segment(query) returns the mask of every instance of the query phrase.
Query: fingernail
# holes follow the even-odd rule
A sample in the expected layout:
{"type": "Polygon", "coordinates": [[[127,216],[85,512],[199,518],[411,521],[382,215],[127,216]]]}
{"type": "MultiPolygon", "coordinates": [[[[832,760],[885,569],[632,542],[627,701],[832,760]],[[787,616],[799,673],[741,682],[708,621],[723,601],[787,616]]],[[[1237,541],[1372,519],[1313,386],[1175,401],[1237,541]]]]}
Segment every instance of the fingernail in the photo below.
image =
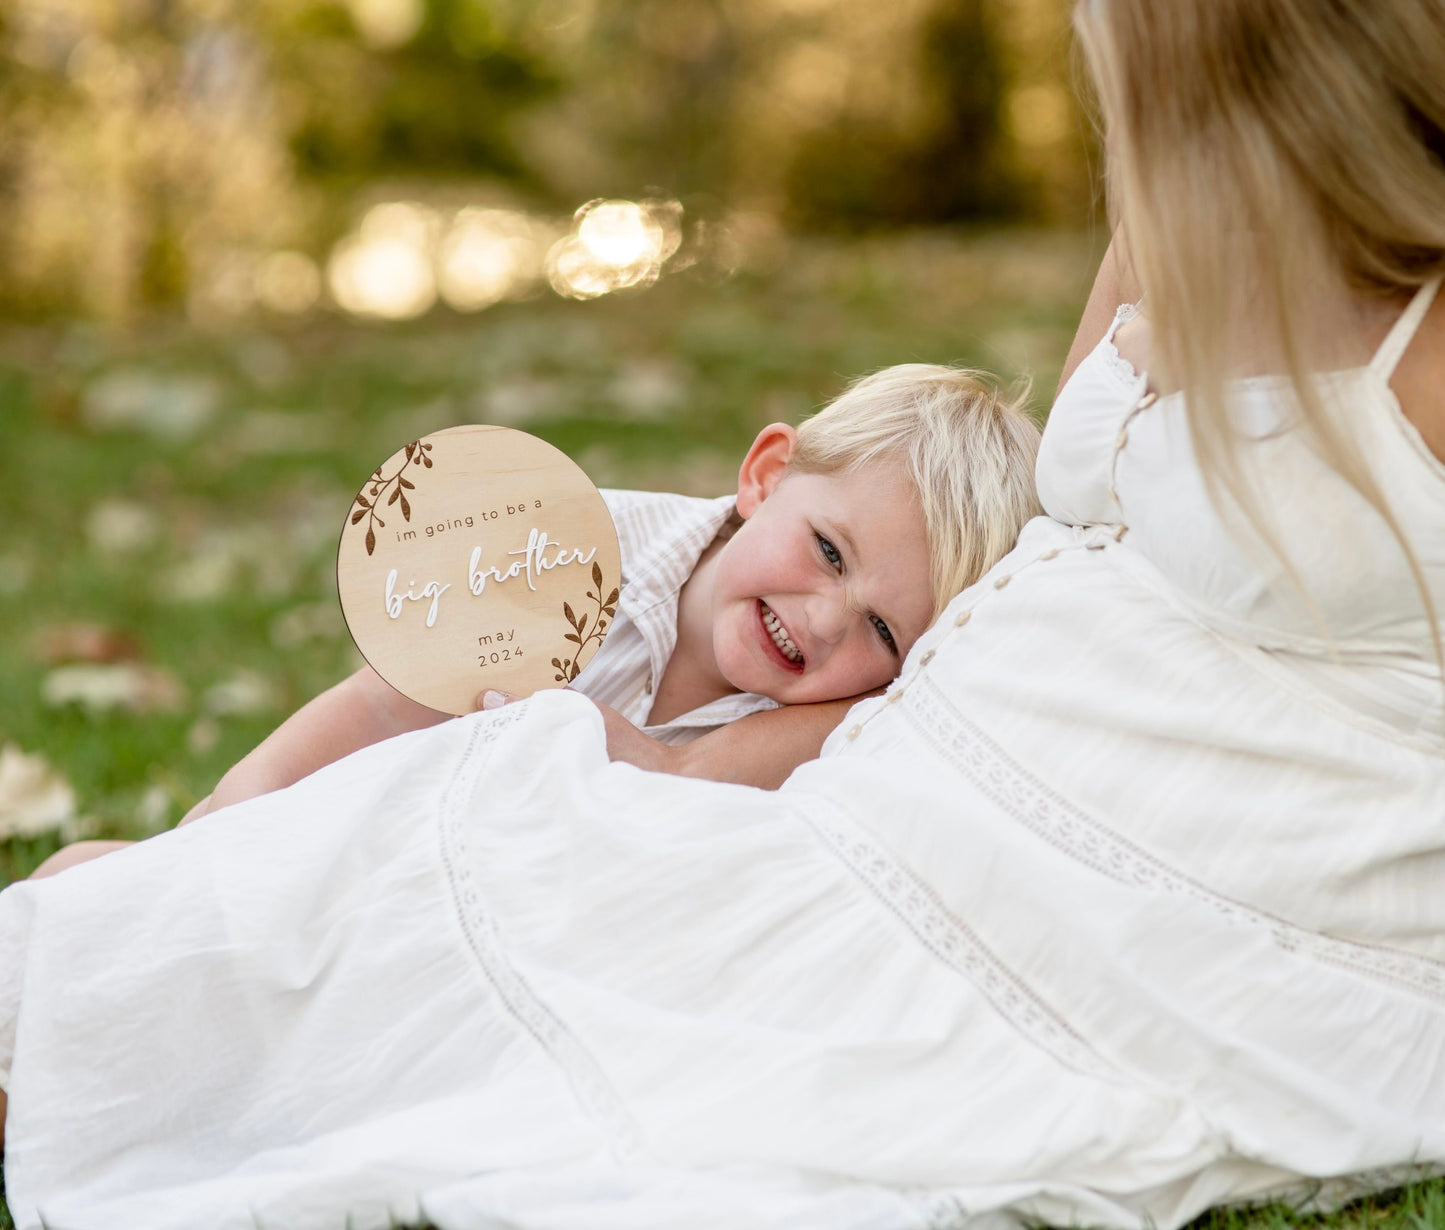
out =
{"type": "Polygon", "coordinates": [[[492,710],[505,706],[512,698],[510,694],[497,690],[490,689],[483,692],[482,705],[483,710],[492,710]]]}

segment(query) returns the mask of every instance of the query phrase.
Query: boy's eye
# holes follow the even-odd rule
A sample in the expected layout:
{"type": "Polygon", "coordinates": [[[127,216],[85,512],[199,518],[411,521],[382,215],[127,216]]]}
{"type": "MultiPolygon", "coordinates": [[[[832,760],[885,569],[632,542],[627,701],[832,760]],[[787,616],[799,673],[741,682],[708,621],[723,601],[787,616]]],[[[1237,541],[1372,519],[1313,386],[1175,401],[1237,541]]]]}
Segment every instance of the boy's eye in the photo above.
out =
{"type": "Polygon", "coordinates": [[[897,656],[897,646],[892,634],[885,622],[877,616],[871,616],[870,618],[879,637],[893,654],[897,656]]]}
{"type": "Polygon", "coordinates": [[[830,540],[822,535],[815,532],[815,537],[820,552],[826,562],[836,570],[841,570],[843,561],[841,554],[830,540]]]}

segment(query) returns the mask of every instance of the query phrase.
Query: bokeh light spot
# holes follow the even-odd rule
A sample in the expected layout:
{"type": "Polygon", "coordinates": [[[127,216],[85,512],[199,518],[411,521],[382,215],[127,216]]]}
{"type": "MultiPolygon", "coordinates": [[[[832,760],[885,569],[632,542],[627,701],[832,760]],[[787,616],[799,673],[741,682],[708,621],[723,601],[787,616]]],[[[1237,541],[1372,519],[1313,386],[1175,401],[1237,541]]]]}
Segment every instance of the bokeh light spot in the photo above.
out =
{"type": "Polygon", "coordinates": [[[367,215],[357,233],[336,245],[328,265],[328,284],[334,299],[344,310],[356,315],[398,320],[421,316],[436,302],[437,288],[432,263],[432,249],[439,222],[434,212],[413,202],[392,202],[375,206],[367,215]]]}
{"type": "Polygon", "coordinates": [[[359,34],[366,44],[378,50],[394,49],[407,43],[415,36],[425,17],[425,0],[347,0],[348,7],[359,34]]]}
{"type": "Polygon", "coordinates": [[[663,263],[676,251],[682,240],[682,206],[674,201],[646,201],[595,200],[577,210],[572,233],[553,246],[547,257],[547,276],[554,290],[567,297],[590,298],[629,287],[649,284],[658,278],[663,263]]]}
{"type": "Polygon", "coordinates": [[[281,251],[272,254],[262,261],[256,273],[255,292],[257,301],[270,310],[285,314],[302,314],[315,306],[321,293],[321,274],[315,262],[307,255],[294,251],[281,251]]]}
{"type": "Polygon", "coordinates": [[[1070,128],[1070,100],[1064,90],[1056,84],[1042,84],[1020,88],[1008,96],[1006,111],[1010,133],[1022,145],[1037,147],[1051,145],[1067,136],[1070,128]]]}
{"type": "Polygon", "coordinates": [[[438,258],[440,291],[446,302],[459,311],[477,311],[500,301],[526,294],[536,283],[542,272],[542,252],[535,225],[523,214],[505,210],[468,208],[460,211],[440,247],[438,258]]]}

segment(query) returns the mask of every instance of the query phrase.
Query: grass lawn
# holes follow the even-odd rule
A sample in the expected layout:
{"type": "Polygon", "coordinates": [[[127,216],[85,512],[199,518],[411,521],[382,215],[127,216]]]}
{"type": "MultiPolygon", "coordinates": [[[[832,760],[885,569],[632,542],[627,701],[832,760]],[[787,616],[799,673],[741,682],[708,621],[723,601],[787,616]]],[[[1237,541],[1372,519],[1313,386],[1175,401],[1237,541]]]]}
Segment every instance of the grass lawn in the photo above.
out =
{"type": "MultiPolygon", "coordinates": [[[[1047,405],[1091,279],[1098,243],[1071,235],[1009,232],[968,236],[934,233],[848,243],[802,242],[784,250],[775,268],[718,284],[672,276],[647,290],[580,304],[548,298],[402,325],[264,321],[212,335],[163,321],[127,337],[79,324],[0,328],[0,819],[0,884],[24,876],[66,840],[79,836],[143,837],[171,825],[290,710],[359,665],[341,619],[334,586],[335,545],[352,497],[372,468],[408,439],[457,422],[497,422],[534,432],[572,454],[598,483],[716,494],[730,489],[742,451],[763,423],[806,415],[856,374],[902,361],[962,362],[1013,377],[1032,371],[1039,409],[1047,405]]],[[[1288,1225],[1445,1230],[1445,1186],[1432,1182],[1322,1220],[1273,1211],[1215,1215],[1201,1223],[1219,1230],[1261,1230],[1288,1225]]]]}

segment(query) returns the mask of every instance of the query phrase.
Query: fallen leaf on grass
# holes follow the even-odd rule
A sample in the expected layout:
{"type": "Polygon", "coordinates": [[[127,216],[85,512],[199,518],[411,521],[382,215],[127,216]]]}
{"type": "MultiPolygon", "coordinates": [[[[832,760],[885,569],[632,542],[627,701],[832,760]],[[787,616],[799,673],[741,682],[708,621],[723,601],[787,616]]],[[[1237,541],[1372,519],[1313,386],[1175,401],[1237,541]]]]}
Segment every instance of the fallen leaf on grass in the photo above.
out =
{"type": "Polygon", "coordinates": [[[77,622],[56,625],[43,629],[37,637],[36,651],[40,659],[50,666],[68,662],[105,663],[136,660],[140,655],[140,649],[133,637],[123,631],[105,625],[85,622],[77,622]]]}
{"type": "Polygon", "coordinates": [[[27,754],[13,744],[6,744],[0,751],[0,840],[31,837],[60,829],[75,820],[76,794],[68,781],[39,754],[27,754]]]}
{"type": "Polygon", "coordinates": [[[42,699],[53,708],[76,703],[93,714],[120,708],[135,713],[180,710],[186,703],[185,689],[173,675],[160,668],[133,663],[91,664],[62,666],[48,674],[42,686],[42,699]]]}

